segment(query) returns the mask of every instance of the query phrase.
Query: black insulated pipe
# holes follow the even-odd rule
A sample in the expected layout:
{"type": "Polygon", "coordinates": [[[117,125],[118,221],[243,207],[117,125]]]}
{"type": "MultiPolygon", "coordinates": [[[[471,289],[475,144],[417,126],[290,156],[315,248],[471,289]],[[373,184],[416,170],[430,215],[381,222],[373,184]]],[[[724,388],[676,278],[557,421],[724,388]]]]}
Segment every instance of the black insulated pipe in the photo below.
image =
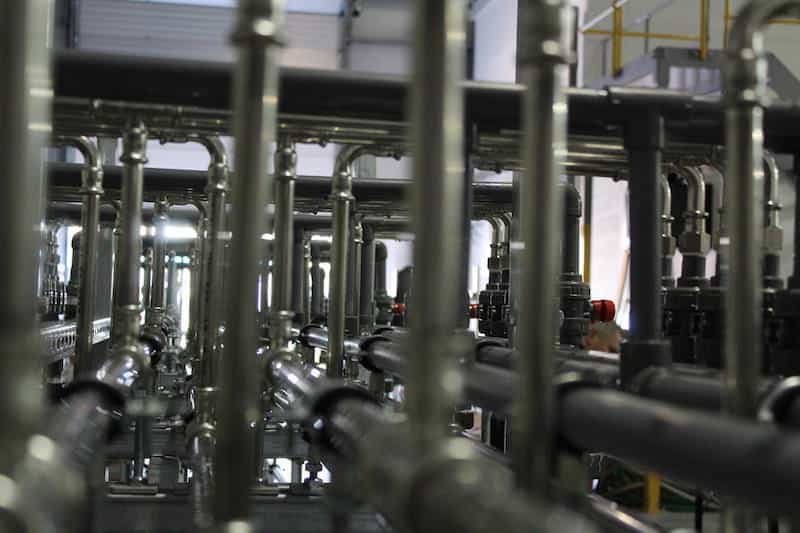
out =
{"type": "Polygon", "coordinates": [[[563,186],[564,200],[563,223],[564,233],[562,245],[562,270],[560,278],[560,307],[564,316],[559,335],[561,344],[577,346],[582,345],[583,339],[588,333],[590,312],[590,287],[582,281],[580,270],[580,218],[582,214],[582,204],[580,194],[574,184],[566,182],[563,186]]]}
{"type": "Polygon", "coordinates": [[[717,490],[722,495],[739,502],[746,502],[776,515],[798,517],[796,501],[797,481],[800,476],[800,435],[782,430],[778,427],[684,409],[614,391],[583,387],[563,389],[559,406],[559,421],[560,435],[568,445],[575,449],[607,453],[657,472],[666,477],[692,486],[717,490]]]}
{"type": "Polygon", "coordinates": [[[794,155],[794,166],[795,204],[796,213],[794,219],[793,258],[793,271],[788,280],[788,289],[800,289],[800,217],[797,210],[800,205],[800,153],[794,155]]]}
{"type": "Polygon", "coordinates": [[[627,384],[642,370],[647,367],[668,365],[671,359],[670,345],[662,339],[661,264],[661,194],[662,150],[664,142],[663,118],[655,112],[642,109],[642,116],[630,122],[626,131],[625,144],[629,155],[631,180],[629,180],[630,228],[630,340],[623,344],[621,356],[621,377],[623,384],[627,384]]]}

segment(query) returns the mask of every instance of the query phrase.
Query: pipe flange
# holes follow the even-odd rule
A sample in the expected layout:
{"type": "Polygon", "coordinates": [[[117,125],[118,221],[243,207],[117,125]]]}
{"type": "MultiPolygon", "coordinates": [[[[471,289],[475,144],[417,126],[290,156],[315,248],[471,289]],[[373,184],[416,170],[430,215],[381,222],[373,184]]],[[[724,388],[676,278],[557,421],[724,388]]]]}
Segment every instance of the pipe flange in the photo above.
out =
{"type": "Polygon", "coordinates": [[[795,398],[800,394],[800,376],[792,376],[777,383],[763,398],[760,403],[757,413],[758,420],[771,423],[780,423],[784,421],[787,409],[795,398]]]}

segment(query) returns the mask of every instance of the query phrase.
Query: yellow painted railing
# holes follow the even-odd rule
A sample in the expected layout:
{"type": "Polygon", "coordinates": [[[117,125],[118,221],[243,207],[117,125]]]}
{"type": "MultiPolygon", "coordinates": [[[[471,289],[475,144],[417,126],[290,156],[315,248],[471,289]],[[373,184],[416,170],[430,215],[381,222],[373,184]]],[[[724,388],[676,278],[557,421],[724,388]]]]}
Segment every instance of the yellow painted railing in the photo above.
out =
{"type": "Polygon", "coordinates": [[[579,30],[585,35],[602,36],[610,37],[612,50],[611,56],[612,60],[612,73],[617,76],[621,71],[623,63],[623,39],[628,38],[640,38],[694,42],[698,44],[701,60],[707,58],[709,47],[709,24],[710,0],[700,0],[699,5],[700,12],[699,21],[699,32],[695,35],[661,33],[645,31],[628,31],[624,29],[624,6],[628,0],[613,0],[609,8],[579,30]],[[610,15],[612,19],[612,28],[608,30],[596,29],[592,27],[610,15]]]}

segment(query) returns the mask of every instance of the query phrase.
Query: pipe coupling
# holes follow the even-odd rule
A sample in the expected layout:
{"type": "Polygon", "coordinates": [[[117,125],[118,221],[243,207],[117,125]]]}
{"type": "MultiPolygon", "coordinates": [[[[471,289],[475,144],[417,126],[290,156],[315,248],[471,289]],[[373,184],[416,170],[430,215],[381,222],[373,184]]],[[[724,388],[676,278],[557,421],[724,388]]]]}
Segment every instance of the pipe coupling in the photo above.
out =
{"type": "Polygon", "coordinates": [[[273,14],[276,10],[272,6],[273,2],[254,2],[249,4],[250,8],[244,7],[238,10],[243,13],[239,18],[231,37],[231,43],[238,47],[260,47],[283,46],[284,42],[279,32],[279,25],[273,19],[273,14]]]}
{"type": "Polygon", "coordinates": [[[229,190],[229,169],[227,164],[219,162],[212,162],[208,168],[208,179],[206,189],[206,193],[210,196],[215,193],[227,193],[229,190]]]}
{"type": "Polygon", "coordinates": [[[572,33],[571,29],[574,23],[574,17],[568,1],[564,0],[529,2],[529,6],[523,11],[523,16],[527,19],[521,23],[532,31],[527,35],[528,45],[523,48],[519,60],[521,65],[532,67],[537,67],[547,63],[556,63],[569,64],[572,59],[572,33]]]}
{"type": "Polygon", "coordinates": [[[333,201],[342,202],[349,202],[355,199],[352,193],[352,176],[349,171],[345,170],[335,174],[332,181],[332,191],[329,199],[333,201]]]}
{"type": "Polygon", "coordinates": [[[283,138],[278,141],[278,146],[275,155],[274,166],[276,170],[275,179],[279,181],[294,181],[296,178],[297,155],[294,144],[283,138]]]}
{"type": "Polygon", "coordinates": [[[119,160],[125,164],[146,164],[148,161],[146,153],[146,147],[148,136],[148,131],[142,122],[138,122],[126,129],[123,134],[123,150],[119,160]]]}

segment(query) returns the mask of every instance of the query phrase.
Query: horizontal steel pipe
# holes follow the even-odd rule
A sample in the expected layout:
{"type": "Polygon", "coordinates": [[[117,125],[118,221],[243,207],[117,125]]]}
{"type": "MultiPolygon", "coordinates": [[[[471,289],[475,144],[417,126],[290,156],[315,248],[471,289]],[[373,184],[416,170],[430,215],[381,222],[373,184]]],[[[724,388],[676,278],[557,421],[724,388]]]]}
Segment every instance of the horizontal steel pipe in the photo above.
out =
{"type": "MultiPolygon", "coordinates": [[[[204,171],[149,168],[144,180],[144,186],[148,194],[172,194],[180,197],[193,196],[204,197],[208,174],[204,171]]],[[[353,193],[362,205],[374,202],[399,202],[404,200],[411,183],[409,179],[361,178],[352,182],[353,193]]],[[[77,191],[81,186],[81,165],[70,163],[48,163],[50,197],[57,197],[59,192],[73,190],[77,191]]],[[[512,192],[510,183],[474,182],[475,203],[479,206],[493,203],[501,205],[510,204],[512,192]]],[[[329,194],[331,185],[331,178],[324,176],[296,176],[295,193],[298,200],[307,199],[317,200],[329,194]]],[[[121,169],[116,166],[104,166],[103,170],[104,176],[104,188],[109,192],[115,192],[121,189],[121,169]]]]}

